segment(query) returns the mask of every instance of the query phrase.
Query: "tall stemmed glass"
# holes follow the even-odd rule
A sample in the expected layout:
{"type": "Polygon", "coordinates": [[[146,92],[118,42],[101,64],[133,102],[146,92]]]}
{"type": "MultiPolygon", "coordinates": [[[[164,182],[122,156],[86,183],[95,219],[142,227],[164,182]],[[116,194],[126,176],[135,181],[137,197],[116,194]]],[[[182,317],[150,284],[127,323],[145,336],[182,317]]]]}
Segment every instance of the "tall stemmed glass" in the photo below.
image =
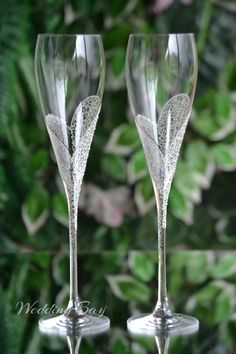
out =
{"type": "Polygon", "coordinates": [[[166,331],[176,331],[180,333],[191,331],[198,326],[198,321],[193,317],[172,313],[168,301],[166,283],[166,230],[167,208],[169,194],[173,177],[175,172],[178,156],[190,114],[195,92],[197,77],[197,53],[193,34],[168,34],[164,35],[146,34],[134,34],[129,36],[126,59],[126,76],[129,99],[145,154],[154,189],[156,199],[158,220],[158,299],[154,311],[150,314],[134,316],[128,320],[128,328],[133,331],[145,331],[155,333],[165,328],[166,331]]]}
{"type": "Polygon", "coordinates": [[[70,275],[70,298],[68,306],[64,314],[59,316],[40,319],[40,328],[68,333],[69,330],[84,332],[91,332],[102,328],[106,329],[109,325],[109,319],[104,316],[90,316],[82,309],[78,295],[77,260],[77,220],[79,196],[90,148],[101,107],[101,102],[104,89],[105,71],[105,64],[103,47],[100,35],[65,35],[43,34],[38,36],[35,55],[35,68],[37,85],[45,122],[50,138],[61,177],[63,181],[68,202],[69,216],[70,275]]]}

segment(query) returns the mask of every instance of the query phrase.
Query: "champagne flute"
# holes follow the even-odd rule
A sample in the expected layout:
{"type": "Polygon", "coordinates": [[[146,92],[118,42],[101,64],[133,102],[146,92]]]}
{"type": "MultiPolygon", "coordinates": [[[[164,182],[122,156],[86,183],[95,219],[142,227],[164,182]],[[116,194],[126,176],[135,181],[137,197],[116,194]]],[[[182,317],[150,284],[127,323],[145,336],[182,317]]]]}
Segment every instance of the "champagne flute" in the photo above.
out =
{"type": "Polygon", "coordinates": [[[55,317],[51,316],[41,319],[39,323],[41,329],[68,333],[70,330],[82,333],[88,332],[109,327],[109,319],[105,316],[91,316],[83,310],[78,297],[77,254],[77,221],[79,197],[90,148],[101,107],[101,102],[104,89],[105,73],[105,64],[103,47],[100,35],[88,35],[40,34],[37,40],[35,55],[35,69],[37,86],[45,122],[54,152],[59,171],[63,182],[68,202],[69,218],[70,277],[70,298],[68,306],[64,314],[55,317]]]}
{"type": "Polygon", "coordinates": [[[166,224],[168,199],[172,181],[175,171],[178,157],[190,114],[195,92],[197,77],[197,55],[194,34],[165,34],[161,35],[149,34],[134,34],[129,36],[126,58],[126,76],[129,100],[146,158],[156,198],[158,225],[158,298],[154,311],[150,314],[139,315],[131,317],[127,322],[128,328],[132,331],[144,330],[150,333],[156,333],[165,328],[166,332],[186,333],[198,328],[198,320],[189,316],[178,314],[173,314],[170,308],[167,295],[166,278],[166,224]]]}

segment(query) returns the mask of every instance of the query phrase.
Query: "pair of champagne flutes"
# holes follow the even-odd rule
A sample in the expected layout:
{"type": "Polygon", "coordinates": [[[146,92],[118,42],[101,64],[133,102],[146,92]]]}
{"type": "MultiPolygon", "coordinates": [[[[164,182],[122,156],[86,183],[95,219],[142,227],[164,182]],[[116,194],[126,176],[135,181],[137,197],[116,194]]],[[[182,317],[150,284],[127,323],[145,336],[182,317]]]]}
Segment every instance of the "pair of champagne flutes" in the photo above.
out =
{"type": "MultiPolygon", "coordinates": [[[[172,313],[168,301],[166,283],[166,223],[168,198],[181,145],[191,111],[197,80],[197,53],[193,34],[132,34],[129,38],[126,57],[126,76],[129,100],[146,158],[156,198],[158,226],[158,300],[152,314],[136,315],[128,319],[128,329],[135,332],[144,332],[149,334],[168,333],[187,333],[198,329],[198,321],[194,317],[172,313]]],[[[38,36],[35,57],[36,80],[44,118],[68,201],[69,219],[70,269],[70,300],[65,313],[59,316],[42,318],[39,325],[42,330],[63,333],[78,332],[83,334],[100,332],[109,328],[110,322],[106,316],[93,316],[83,311],[78,294],[77,263],[77,221],[79,197],[90,148],[100,111],[105,82],[105,59],[101,35],[73,35],[43,34],[38,36]]]]}

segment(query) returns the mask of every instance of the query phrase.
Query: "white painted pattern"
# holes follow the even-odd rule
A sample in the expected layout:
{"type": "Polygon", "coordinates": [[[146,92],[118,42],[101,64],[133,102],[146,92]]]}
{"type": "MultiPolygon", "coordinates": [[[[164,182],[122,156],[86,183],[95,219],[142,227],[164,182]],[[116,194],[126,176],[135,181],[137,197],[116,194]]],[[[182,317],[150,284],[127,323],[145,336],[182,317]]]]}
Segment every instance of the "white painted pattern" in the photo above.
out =
{"type": "Polygon", "coordinates": [[[142,115],[137,115],[136,119],[135,119],[148,164],[150,174],[153,182],[157,189],[162,202],[162,227],[166,229],[166,216],[169,193],[172,181],[175,171],[180,149],[190,114],[191,110],[191,101],[188,95],[184,94],[179,94],[172,97],[161,110],[157,124],[150,119],[142,115]]]}
{"type": "Polygon", "coordinates": [[[101,106],[101,99],[97,96],[89,96],[80,103],[75,112],[69,126],[59,117],[49,113],[45,118],[47,128],[53,148],[58,166],[60,174],[63,180],[69,197],[74,209],[78,209],[78,203],[81,186],[86,166],[90,148],[97,122],[101,106]]]}

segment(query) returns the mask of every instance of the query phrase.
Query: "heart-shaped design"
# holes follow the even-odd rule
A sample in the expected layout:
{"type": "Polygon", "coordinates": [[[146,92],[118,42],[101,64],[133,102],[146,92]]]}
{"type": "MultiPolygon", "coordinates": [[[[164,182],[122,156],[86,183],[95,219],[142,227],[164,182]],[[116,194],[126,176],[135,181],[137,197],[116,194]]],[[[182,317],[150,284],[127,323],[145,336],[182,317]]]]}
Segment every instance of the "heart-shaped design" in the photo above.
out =
{"type": "Polygon", "coordinates": [[[180,149],[190,114],[191,110],[191,101],[188,95],[184,94],[178,94],[170,99],[162,109],[157,124],[150,119],[142,115],[137,115],[135,120],[146,157],[151,177],[154,184],[158,191],[159,196],[162,200],[163,214],[163,227],[166,227],[165,215],[166,215],[168,199],[172,181],[175,171],[180,149]]]}
{"type": "Polygon", "coordinates": [[[101,102],[99,96],[89,96],[79,104],[72,118],[70,126],[67,125],[65,121],[55,115],[49,114],[45,117],[45,121],[55,155],[59,170],[61,176],[65,185],[69,197],[73,199],[74,205],[78,205],[78,201],[83,177],[84,175],[88,156],[92,140],[96,126],[101,106],[101,102]]]}

